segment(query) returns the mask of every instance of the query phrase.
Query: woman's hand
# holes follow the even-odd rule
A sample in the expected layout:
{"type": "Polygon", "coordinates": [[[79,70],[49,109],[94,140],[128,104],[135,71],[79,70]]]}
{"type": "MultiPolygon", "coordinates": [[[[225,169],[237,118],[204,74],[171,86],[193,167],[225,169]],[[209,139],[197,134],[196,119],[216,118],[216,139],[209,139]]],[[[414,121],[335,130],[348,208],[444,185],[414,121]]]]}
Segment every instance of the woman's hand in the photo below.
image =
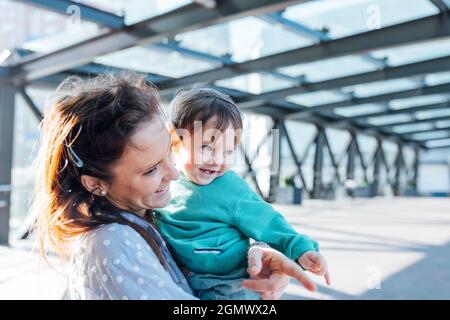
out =
{"type": "Polygon", "coordinates": [[[243,281],[243,287],[259,292],[263,300],[275,300],[280,298],[292,277],[299,281],[305,288],[311,291],[315,291],[317,286],[307,277],[301,267],[281,253],[271,248],[263,248],[258,246],[254,246],[249,249],[248,258],[248,269],[251,279],[243,281]]]}

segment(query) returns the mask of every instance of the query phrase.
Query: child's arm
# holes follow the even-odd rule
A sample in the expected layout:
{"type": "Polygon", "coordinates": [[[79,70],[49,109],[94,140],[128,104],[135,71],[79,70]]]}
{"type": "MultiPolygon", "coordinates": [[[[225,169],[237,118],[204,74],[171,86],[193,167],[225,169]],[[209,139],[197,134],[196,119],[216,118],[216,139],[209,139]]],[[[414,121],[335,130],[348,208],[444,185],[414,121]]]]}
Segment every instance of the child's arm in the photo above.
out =
{"type": "Polygon", "coordinates": [[[326,262],[323,256],[318,252],[313,251],[309,251],[305,253],[297,260],[300,265],[303,268],[315,274],[320,276],[324,276],[327,284],[330,285],[331,283],[330,275],[328,271],[328,267],[326,262]]]}
{"type": "Polygon", "coordinates": [[[278,250],[282,252],[291,259],[297,261],[303,268],[316,274],[325,276],[328,285],[330,281],[325,259],[319,254],[319,244],[306,235],[300,234],[288,223],[284,217],[269,204],[259,197],[257,194],[250,190],[237,204],[234,210],[234,225],[242,232],[248,236],[258,241],[263,241],[278,250]]]}
{"type": "Polygon", "coordinates": [[[289,224],[283,216],[254,192],[250,189],[245,196],[236,203],[233,213],[233,225],[250,238],[268,243],[272,247],[282,252],[292,260],[296,260],[304,253],[308,251],[319,251],[319,244],[306,235],[300,234],[289,224]]]}

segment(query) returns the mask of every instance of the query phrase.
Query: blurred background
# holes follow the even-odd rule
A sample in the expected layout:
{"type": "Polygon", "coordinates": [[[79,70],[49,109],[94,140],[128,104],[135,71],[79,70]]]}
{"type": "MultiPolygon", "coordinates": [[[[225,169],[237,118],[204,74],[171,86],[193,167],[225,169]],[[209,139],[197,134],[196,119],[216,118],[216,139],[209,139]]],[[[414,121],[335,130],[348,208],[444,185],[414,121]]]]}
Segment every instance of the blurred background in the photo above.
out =
{"type": "Polygon", "coordinates": [[[56,299],[64,281],[63,277],[44,266],[35,267],[36,256],[29,254],[29,201],[35,177],[32,164],[39,146],[39,121],[45,113],[44,103],[61,80],[70,75],[90,77],[100,73],[127,70],[142,72],[160,88],[164,104],[168,103],[178,89],[201,83],[227,93],[238,103],[245,115],[244,139],[234,167],[264,199],[274,204],[298,230],[319,239],[335,280],[331,287],[320,285],[318,294],[310,294],[293,282],[284,299],[450,299],[450,239],[450,0],[415,0],[243,1],[120,0],[76,1],[0,0],[0,244],[0,299],[56,299]]]}

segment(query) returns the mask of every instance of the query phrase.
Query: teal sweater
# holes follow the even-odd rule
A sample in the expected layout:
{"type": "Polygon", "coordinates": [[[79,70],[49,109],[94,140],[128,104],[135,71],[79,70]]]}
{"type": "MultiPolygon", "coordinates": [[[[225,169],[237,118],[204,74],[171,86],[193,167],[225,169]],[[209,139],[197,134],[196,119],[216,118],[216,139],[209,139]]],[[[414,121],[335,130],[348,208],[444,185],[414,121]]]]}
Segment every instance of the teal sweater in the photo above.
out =
{"type": "Polygon", "coordinates": [[[291,227],[281,214],[254,192],[250,188],[245,181],[233,171],[229,171],[206,186],[196,185],[190,181],[181,173],[179,179],[172,184],[172,199],[168,206],[156,211],[156,220],[161,232],[175,252],[180,263],[193,272],[223,275],[227,274],[236,269],[247,265],[247,252],[250,238],[268,243],[272,247],[282,252],[291,259],[297,259],[305,252],[311,250],[319,251],[318,243],[312,240],[308,236],[299,234],[291,227]]]}

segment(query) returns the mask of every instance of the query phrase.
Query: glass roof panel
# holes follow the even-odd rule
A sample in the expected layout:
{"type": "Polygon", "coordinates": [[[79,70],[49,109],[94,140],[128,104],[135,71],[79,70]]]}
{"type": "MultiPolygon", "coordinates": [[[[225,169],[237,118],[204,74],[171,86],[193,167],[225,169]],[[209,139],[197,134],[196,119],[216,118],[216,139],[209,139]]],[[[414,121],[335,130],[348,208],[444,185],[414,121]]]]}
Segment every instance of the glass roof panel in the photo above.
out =
{"type": "Polygon", "coordinates": [[[392,128],[392,130],[398,133],[406,133],[424,130],[429,130],[433,128],[433,123],[431,122],[427,122],[429,123],[417,123],[413,124],[399,125],[392,128]]]}
{"type": "Polygon", "coordinates": [[[389,115],[377,117],[369,118],[368,121],[370,124],[377,125],[388,125],[394,123],[402,122],[406,122],[410,121],[414,119],[412,115],[408,114],[399,114],[397,115],[389,115]]]}
{"type": "Polygon", "coordinates": [[[262,73],[253,73],[244,75],[226,79],[213,82],[216,85],[226,87],[231,89],[235,89],[247,92],[254,94],[258,94],[269,91],[273,91],[289,87],[290,87],[294,84],[291,81],[285,80],[270,74],[262,73]]]}
{"type": "Polygon", "coordinates": [[[337,78],[351,75],[375,70],[376,66],[360,56],[350,55],[331,59],[327,59],[313,62],[295,65],[278,69],[282,72],[292,76],[305,76],[307,81],[314,82],[337,78]]]}
{"type": "Polygon", "coordinates": [[[344,153],[346,148],[350,139],[350,135],[347,131],[331,128],[326,128],[325,130],[326,134],[330,141],[330,148],[332,149],[333,153],[336,158],[344,153]]]}
{"type": "Polygon", "coordinates": [[[100,29],[99,26],[93,23],[86,22],[82,22],[80,25],[68,28],[56,34],[50,36],[38,38],[30,41],[26,43],[21,46],[25,49],[41,53],[49,53],[57,50],[74,44],[90,38],[96,35],[100,29]]]}
{"type": "Polygon", "coordinates": [[[409,79],[395,79],[393,80],[379,81],[370,83],[352,86],[344,87],[342,89],[347,92],[353,92],[356,97],[365,97],[384,94],[416,88],[418,85],[417,83],[409,79]]]}
{"type": "Polygon", "coordinates": [[[437,128],[445,128],[450,127],[450,120],[440,120],[442,121],[437,121],[435,125],[436,125],[437,128]]]}
{"type": "Polygon", "coordinates": [[[425,80],[427,85],[437,85],[446,83],[450,83],[450,72],[443,72],[439,73],[427,74],[425,80]]]}
{"type": "Polygon", "coordinates": [[[422,61],[426,60],[450,55],[450,37],[448,37],[443,39],[424,42],[411,45],[405,45],[397,47],[374,51],[371,52],[372,56],[379,58],[387,57],[387,61],[389,65],[394,66],[422,61]]]}
{"type": "Polygon", "coordinates": [[[427,141],[426,144],[427,147],[431,147],[431,148],[435,147],[448,146],[450,147],[450,137],[449,139],[437,140],[431,141],[427,141]]]}
{"type": "Polygon", "coordinates": [[[449,132],[444,130],[440,130],[442,131],[437,131],[421,133],[413,134],[412,137],[413,139],[420,140],[426,140],[442,138],[449,137],[449,132]]]}
{"type": "Polygon", "coordinates": [[[439,117],[450,116],[450,108],[446,109],[443,109],[429,110],[417,112],[416,111],[415,116],[417,119],[421,119],[434,118],[439,117]]]}
{"type": "Polygon", "coordinates": [[[175,9],[191,2],[190,0],[147,0],[145,1],[139,0],[74,0],[77,2],[88,5],[107,12],[125,17],[125,23],[128,25],[136,23],[149,18],[175,9]]]}
{"type": "Polygon", "coordinates": [[[337,1],[327,0],[325,1],[314,1],[289,7],[285,12],[285,17],[306,25],[311,28],[319,30],[328,29],[330,38],[338,38],[379,28],[439,13],[439,11],[429,0],[412,0],[407,3],[403,0],[343,0],[337,1]]]}
{"type": "Polygon", "coordinates": [[[331,91],[319,91],[289,96],[286,99],[286,100],[306,106],[311,107],[319,105],[337,102],[347,100],[347,96],[344,95],[337,92],[331,91]]]}
{"type": "Polygon", "coordinates": [[[208,62],[186,57],[177,52],[167,53],[158,50],[142,47],[133,47],[131,48],[101,56],[95,59],[94,62],[116,67],[129,69],[144,72],[154,73],[165,76],[174,77],[182,77],[191,74],[200,72],[218,67],[217,63],[208,62]]]}
{"type": "Polygon", "coordinates": [[[388,108],[384,105],[380,104],[362,104],[360,105],[355,105],[357,106],[339,108],[335,109],[334,112],[335,113],[342,116],[349,117],[357,116],[366,114],[369,116],[373,113],[380,112],[388,108]]]}
{"type": "Polygon", "coordinates": [[[181,45],[190,49],[207,53],[217,56],[230,55],[233,61],[238,62],[255,59],[260,57],[309,45],[313,43],[311,40],[286,30],[280,26],[272,24],[255,17],[246,17],[225,23],[177,35],[174,39],[181,41],[181,45]]]}
{"type": "Polygon", "coordinates": [[[386,159],[388,163],[393,164],[397,155],[398,149],[398,145],[388,140],[383,140],[382,143],[383,148],[386,159]]]}
{"type": "Polygon", "coordinates": [[[377,142],[375,138],[371,136],[363,135],[365,134],[359,134],[361,135],[357,135],[357,139],[362,155],[363,153],[363,158],[365,159],[366,163],[370,163],[371,160],[375,150],[377,146],[377,142]]]}
{"type": "Polygon", "coordinates": [[[449,97],[448,95],[438,94],[434,95],[432,95],[413,97],[401,99],[392,100],[389,102],[390,108],[395,110],[399,109],[403,109],[413,107],[432,104],[441,103],[448,101],[449,97]]]}
{"type": "Polygon", "coordinates": [[[25,46],[33,51],[46,52],[57,49],[90,37],[97,32],[99,28],[96,24],[89,22],[71,19],[67,16],[15,1],[0,0],[0,52],[5,49],[10,49],[16,47],[21,47],[25,46]],[[42,43],[38,42],[42,39],[42,43]]]}

